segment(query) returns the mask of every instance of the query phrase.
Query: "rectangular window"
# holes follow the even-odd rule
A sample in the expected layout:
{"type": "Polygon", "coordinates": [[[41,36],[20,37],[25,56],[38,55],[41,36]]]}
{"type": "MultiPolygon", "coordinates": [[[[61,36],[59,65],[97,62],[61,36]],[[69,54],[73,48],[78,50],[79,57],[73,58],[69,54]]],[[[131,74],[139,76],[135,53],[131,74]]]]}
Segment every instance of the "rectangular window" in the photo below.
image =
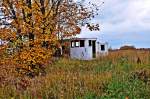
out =
{"type": "Polygon", "coordinates": [[[80,40],[80,47],[84,47],[85,45],[85,41],[84,40],[80,40]]]}
{"type": "Polygon", "coordinates": [[[75,42],[73,41],[71,41],[71,46],[72,48],[75,47],[75,42]]]}
{"type": "Polygon", "coordinates": [[[89,46],[92,46],[92,42],[93,41],[89,40],[89,46]]]}
{"type": "Polygon", "coordinates": [[[79,41],[75,41],[75,47],[79,47],[79,41]]]}
{"type": "Polygon", "coordinates": [[[101,45],[101,51],[105,51],[105,45],[101,45]]]}

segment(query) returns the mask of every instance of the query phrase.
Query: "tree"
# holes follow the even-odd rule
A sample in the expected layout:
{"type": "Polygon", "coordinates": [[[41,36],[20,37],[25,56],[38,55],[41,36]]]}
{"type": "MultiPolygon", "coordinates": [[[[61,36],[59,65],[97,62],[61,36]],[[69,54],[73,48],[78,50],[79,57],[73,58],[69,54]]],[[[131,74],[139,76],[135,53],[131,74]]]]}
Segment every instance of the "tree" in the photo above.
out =
{"type": "Polygon", "coordinates": [[[125,45],[121,47],[120,46],[120,50],[133,50],[137,49],[133,46],[125,45]]]}
{"type": "Polygon", "coordinates": [[[91,10],[86,7],[85,7],[80,3],[73,2],[72,0],[2,0],[1,3],[1,10],[2,16],[0,22],[1,22],[0,37],[0,38],[5,41],[9,41],[7,45],[3,46],[3,49],[11,49],[11,53],[7,57],[12,59],[18,64],[16,68],[18,68],[15,70],[23,70],[28,74],[29,74],[33,76],[37,73],[38,75],[40,70],[46,66],[51,58],[56,49],[60,44],[60,40],[67,37],[71,37],[74,35],[79,34],[81,30],[80,26],[88,25],[86,26],[91,30],[98,30],[99,25],[94,26],[94,25],[91,26],[88,22],[88,20],[92,18],[95,15],[94,10],[91,10]]]}

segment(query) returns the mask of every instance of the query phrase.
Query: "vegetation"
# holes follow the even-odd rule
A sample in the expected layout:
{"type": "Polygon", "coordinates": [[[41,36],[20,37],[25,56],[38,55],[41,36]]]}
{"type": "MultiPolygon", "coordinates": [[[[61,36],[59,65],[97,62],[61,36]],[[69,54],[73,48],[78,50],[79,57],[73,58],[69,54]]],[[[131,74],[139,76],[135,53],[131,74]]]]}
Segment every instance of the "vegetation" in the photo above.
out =
{"type": "Polygon", "coordinates": [[[89,23],[89,20],[95,16],[97,9],[96,5],[90,3],[95,9],[91,8],[91,6],[85,6],[80,2],[75,2],[72,0],[1,0],[0,3],[0,23],[0,39],[7,42],[4,44],[0,45],[0,99],[108,99],[117,98],[122,99],[127,98],[140,99],[138,98],[149,99],[150,97],[150,50],[136,50],[132,47],[125,47],[126,50],[110,52],[108,56],[89,61],[77,60],[72,60],[68,58],[61,58],[57,60],[57,59],[52,56],[56,53],[57,48],[61,47],[62,39],[71,37],[81,32],[80,26],[87,26],[91,30],[99,30],[99,24],[94,25],[89,23]]]}
{"type": "MultiPolygon", "coordinates": [[[[65,38],[70,38],[75,35],[80,33],[80,28],[81,26],[85,26],[89,27],[90,30],[97,30],[99,29],[99,25],[91,25],[89,22],[90,19],[94,17],[96,13],[95,9],[90,9],[86,7],[81,3],[77,3],[72,0],[1,0],[0,3],[0,15],[1,13],[0,22],[0,39],[7,42],[8,43],[2,46],[1,45],[0,51],[6,54],[4,60],[0,60],[4,62],[6,61],[13,60],[15,67],[20,74],[27,75],[31,77],[34,77],[44,72],[44,68],[51,62],[52,57],[56,52],[57,49],[61,47],[61,40],[65,38]]],[[[92,8],[97,8],[94,4],[92,8]]]]}
{"type": "Polygon", "coordinates": [[[2,75],[8,76],[6,77],[0,76],[0,98],[5,99],[62,99],[117,99],[149,99],[150,97],[150,51],[138,50],[121,50],[117,51],[110,52],[108,56],[93,60],[89,61],[73,60],[65,58],[61,58],[53,64],[47,67],[46,69],[47,74],[44,76],[39,76],[32,79],[25,76],[20,78],[15,76],[13,72],[8,71],[7,75],[3,69],[0,73],[2,75]],[[136,61],[140,59],[140,62],[136,61]]]}
{"type": "Polygon", "coordinates": [[[125,45],[125,46],[120,47],[120,50],[126,50],[130,49],[131,51],[131,49],[135,50],[136,48],[133,46],[129,46],[125,45]]]}

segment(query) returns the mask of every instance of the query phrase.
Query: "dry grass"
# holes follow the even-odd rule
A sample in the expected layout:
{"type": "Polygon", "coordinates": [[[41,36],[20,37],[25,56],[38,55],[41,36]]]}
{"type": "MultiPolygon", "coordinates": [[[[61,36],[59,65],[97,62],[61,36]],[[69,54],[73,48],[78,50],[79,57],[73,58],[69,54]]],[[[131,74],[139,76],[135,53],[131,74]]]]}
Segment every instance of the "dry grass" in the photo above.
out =
{"type": "Polygon", "coordinates": [[[128,58],[128,62],[134,64],[136,64],[139,57],[140,61],[141,59],[141,64],[149,64],[150,62],[150,50],[117,50],[119,51],[114,51],[110,52],[108,57],[109,59],[113,59],[113,60],[115,64],[116,59],[120,58],[121,57],[127,57],[128,58]]]}
{"type": "MultiPolygon", "coordinates": [[[[101,57],[95,60],[90,61],[70,60],[72,59],[63,58],[56,62],[52,65],[49,65],[46,70],[47,70],[47,75],[45,76],[40,76],[32,79],[25,77],[19,77],[13,78],[14,76],[10,75],[10,74],[6,76],[10,78],[12,77],[15,83],[11,85],[5,83],[5,86],[1,86],[0,89],[0,98],[5,99],[9,99],[13,97],[17,99],[72,99],[77,98],[81,99],[85,97],[85,95],[92,94],[96,95],[97,96],[101,96],[105,95],[106,86],[112,81],[113,77],[120,78],[124,75],[132,73],[137,72],[141,69],[147,70],[150,71],[150,51],[123,50],[124,51],[118,51],[110,52],[108,56],[104,57],[101,57]],[[137,62],[138,58],[139,58],[141,62],[137,62]]],[[[0,71],[2,72],[0,73],[4,75],[4,71],[0,71]]]]}

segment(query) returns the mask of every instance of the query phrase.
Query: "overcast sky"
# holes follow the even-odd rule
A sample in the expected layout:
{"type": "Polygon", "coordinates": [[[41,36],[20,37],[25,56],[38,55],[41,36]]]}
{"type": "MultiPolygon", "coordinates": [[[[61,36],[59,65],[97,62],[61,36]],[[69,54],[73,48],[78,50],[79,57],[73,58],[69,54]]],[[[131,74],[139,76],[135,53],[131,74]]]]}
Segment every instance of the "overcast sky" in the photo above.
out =
{"type": "MultiPolygon", "coordinates": [[[[96,17],[93,21],[100,24],[101,31],[97,32],[91,32],[84,28],[83,28],[82,32],[80,36],[82,37],[86,36],[87,37],[97,37],[106,41],[107,41],[112,48],[118,48],[123,45],[135,45],[133,46],[140,48],[138,47],[150,48],[150,0],[86,0],[86,2],[89,2],[90,1],[97,4],[102,5],[100,4],[104,1],[105,3],[100,7],[99,16],[96,17]]],[[[74,0],[76,1],[78,0],[74,0]]]]}

